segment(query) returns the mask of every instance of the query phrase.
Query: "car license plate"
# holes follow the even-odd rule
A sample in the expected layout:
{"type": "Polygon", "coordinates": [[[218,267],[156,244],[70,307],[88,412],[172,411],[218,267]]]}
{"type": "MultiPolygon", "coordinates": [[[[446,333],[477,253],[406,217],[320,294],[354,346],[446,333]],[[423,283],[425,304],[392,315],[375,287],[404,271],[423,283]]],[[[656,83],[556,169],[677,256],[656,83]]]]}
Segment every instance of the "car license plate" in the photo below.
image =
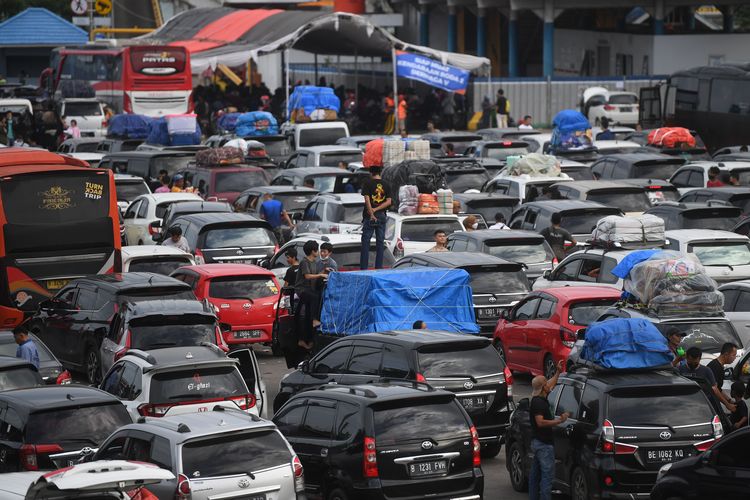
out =
{"type": "Polygon", "coordinates": [[[478,318],[482,319],[485,318],[497,318],[500,316],[502,309],[500,308],[477,308],[478,314],[478,318]]]}
{"type": "Polygon", "coordinates": [[[622,112],[631,112],[632,110],[632,108],[630,107],[621,107],[620,110],[622,112]]]}
{"type": "Polygon", "coordinates": [[[486,402],[485,398],[481,396],[471,397],[461,398],[461,402],[463,406],[467,411],[478,410],[484,410],[486,407],[486,402]]]}
{"type": "Polygon", "coordinates": [[[238,497],[234,500],[266,500],[266,495],[264,494],[254,494],[254,495],[238,497]]]}
{"type": "Polygon", "coordinates": [[[62,288],[69,283],[70,280],[66,279],[60,279],[56,280],[52,279],[54,280],[47,280],[45,284],[48,290],[58,290],[62,288]]]}
{"type": "Polygon", "coordinates": [[[651,463],[667,463],[677,461],[690,456],[690,453],[685,453],[684,449],[656,449],[652,450],[647,450],[646,462],[651,463]]]}
{"type": "Polygon", "coordinates": [[[260,338],[262,334],[262,330],[240,330],[233,333],[234,338],[241,339],[247,339],[260,338]]]}
{"type": "Polygon", "coordinates": [[[410,463],[408,466],[408,472],[410,477],[419,477],[447,473],[447,460],[435,460],[431,461],[410,463]]]}

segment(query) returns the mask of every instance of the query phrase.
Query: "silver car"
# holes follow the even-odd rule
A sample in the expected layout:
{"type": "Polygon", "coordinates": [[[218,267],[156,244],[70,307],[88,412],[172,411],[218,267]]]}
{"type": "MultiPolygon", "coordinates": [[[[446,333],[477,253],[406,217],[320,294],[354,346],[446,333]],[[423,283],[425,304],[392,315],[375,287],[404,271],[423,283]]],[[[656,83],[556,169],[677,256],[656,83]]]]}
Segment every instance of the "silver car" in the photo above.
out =
{"type": "Polygon", "coordinates": [[[361,194],[353,193],[324,193],[316,196],[306,207],[302,215],[302,219],[297,222],[294,232],[294,236],[304,233],[335,234],[351,233],[362,225],[364,206],[364,199],[361,194]]]}

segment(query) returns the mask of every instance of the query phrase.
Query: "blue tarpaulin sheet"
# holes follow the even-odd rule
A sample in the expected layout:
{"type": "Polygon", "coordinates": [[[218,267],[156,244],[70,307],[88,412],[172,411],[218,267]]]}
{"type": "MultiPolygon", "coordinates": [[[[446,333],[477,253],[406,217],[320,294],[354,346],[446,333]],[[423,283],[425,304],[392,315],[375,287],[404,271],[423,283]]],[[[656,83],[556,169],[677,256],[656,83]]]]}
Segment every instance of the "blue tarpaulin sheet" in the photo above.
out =
{"type": "Polygon", "coordinates": [[[648,250],[642,250],[634,251],[625,256],[621,262],[610,272],[619,278],[624,279],[628,276],[631,270],[635,265],[652,257],[653,255],[662,251],[658,249],[652,249],[648,250]]]}
{"type": "Polygon", "coordinates": [[[671,363],[673,356],[666,339],[652,323],[642,318],[615,318],[591,324],[586,330],[584,346],[581,352],[581,358],[604,368],[615,369],[629,369],[648,368],[662,366],[671,363]]]}
{"type": "Polygon", "coordinates": [[[217,128],[221,131],[228,133],[234,132],[236,127],[236,123],[241,113],[237,112],[230,113],[226,113],[220,116],[217,120],[217,128]]]}
{"type": "Polygon", "coordinates": [[[235,133],[238,137],[261,136],[278,134],[278,125],[276,119],[271,113],[260,111],[255,111],[241,114],[237,119],[235,126],[235,133]]]}
{"type": "Polygon", "coordinates": [[[168,126],[166,118],[161,117],[152,119],[149,124],[149,130],[146,142],[150,144],[168,146],[198,145],[201,141],[201,133],[199,124],[196,123],[196,130],[194,134],[177,134],[169,135],[168,126]]]}
{"type": "Polygon", "coordinates": [[[340,109],[340,99],[335,94],[332,89],[327,87],[305,86],[297,86],[289,98],[288,112],[291,115],[292,110],[303,108],[306,116],[310,116],[315,109],[329,109],[338,112],[340,109]]]}
{"type": "Polygon", "coordinates": [[[149,133],[149,125],[152,119],[144,115],[130,114],[120,114],[110,117],[107,134],[110,137],[119,137],[131,139],[146,139],[149,133]]]}
{"type": "Polygon", "coordinates": [[[561,133],[567,133],[577,131],[584,131],[591,128],[590,124],[584,115],[578,111],[574,110],[561,110],[553,119],[553,127],[561,133]]]}
{"type": "Polygon", "coordinates": [[[466,333],[479,333],[479,328],[475,321],[469,273],[462,269],[420,268],[416,269],[339,272],[330,275],[324,296],[321,318],[321,332],[328,334],[344,335],[410,329],[416,320],[425,321],[429,329],[466,333]]]}

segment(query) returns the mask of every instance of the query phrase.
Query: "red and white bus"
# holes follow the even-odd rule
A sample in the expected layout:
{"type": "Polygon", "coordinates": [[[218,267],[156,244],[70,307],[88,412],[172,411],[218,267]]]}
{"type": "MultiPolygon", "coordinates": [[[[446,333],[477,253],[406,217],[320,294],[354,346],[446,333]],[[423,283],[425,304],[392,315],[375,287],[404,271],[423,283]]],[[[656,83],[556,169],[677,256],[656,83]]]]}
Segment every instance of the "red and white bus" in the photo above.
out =
{"type": "Polygon", "coordinates": [[[185,113],[192,111],[192,79],[189,53],[184,47],[160,46],[136,46],[114,47],[92,45],[78,48],[60,48],[53,50],[51,58],[51,69],[41,78],[50,77],[55,99],[70,97],[90,97],[82,94],[91,86],[94,90],[97,98],[106,103],[117,113],[133,113],[151,116],[185,113]]]}

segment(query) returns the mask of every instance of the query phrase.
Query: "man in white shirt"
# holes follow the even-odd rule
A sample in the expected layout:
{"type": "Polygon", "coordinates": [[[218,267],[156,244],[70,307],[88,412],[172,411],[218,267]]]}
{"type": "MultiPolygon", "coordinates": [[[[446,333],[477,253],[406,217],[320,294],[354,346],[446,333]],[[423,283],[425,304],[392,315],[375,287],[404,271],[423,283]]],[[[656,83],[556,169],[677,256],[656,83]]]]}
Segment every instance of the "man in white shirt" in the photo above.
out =
{"type": "Polygon", "coordinates": [[[510,230],[510,227],[506,225],[506,224],[505,218],[503,214],[499,212],[495,214],[495,224],[494,224],[488,228],[490,229],[503,230],[510,230]]]}
{"type": "Polygon", "coordinates": [[[162,241],[162,246],[174,247],[179,249],[188,253],[190,252],[189,244],[184,236],[182,236],[182,229],[178,226],[173,226],[168,229],[168,237],[162,241]]]}
{"type": "Polygon", "coordinates": [[[529,115],[525,115],[519,124],[518,129],[527,130],[533,130],[532,119],[533,118],[529,115]]]}

